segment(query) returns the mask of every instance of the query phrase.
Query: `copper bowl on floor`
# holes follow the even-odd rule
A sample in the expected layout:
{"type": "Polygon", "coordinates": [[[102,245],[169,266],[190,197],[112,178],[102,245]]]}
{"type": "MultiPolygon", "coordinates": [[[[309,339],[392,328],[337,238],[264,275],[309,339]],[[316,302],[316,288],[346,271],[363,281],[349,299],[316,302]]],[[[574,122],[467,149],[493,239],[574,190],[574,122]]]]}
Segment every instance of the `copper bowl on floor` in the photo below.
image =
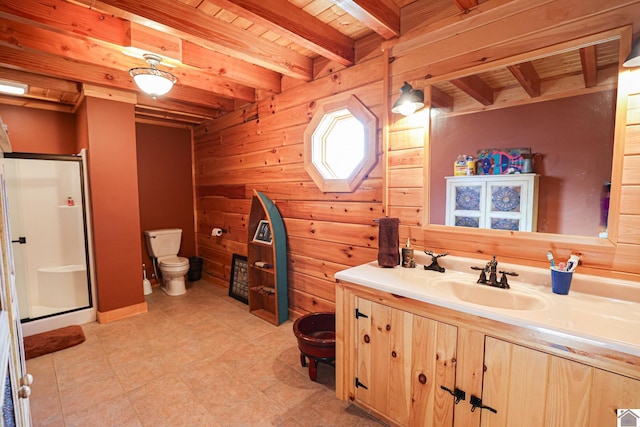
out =
{"type": "Polygon", "coordinates": [[[333,364],[335,359],[335,313],[331,312],[321,312],[317,313],[311,313],[298,318],[294,323],[293,330],[298,342],[298,347],[300,351],[300,361],[302,366],[306,368],[306,361],[305,357],[309,359],[309,376],[312,381],[316,381],[317,373],[317,366],[319,362],[333,364]]]}

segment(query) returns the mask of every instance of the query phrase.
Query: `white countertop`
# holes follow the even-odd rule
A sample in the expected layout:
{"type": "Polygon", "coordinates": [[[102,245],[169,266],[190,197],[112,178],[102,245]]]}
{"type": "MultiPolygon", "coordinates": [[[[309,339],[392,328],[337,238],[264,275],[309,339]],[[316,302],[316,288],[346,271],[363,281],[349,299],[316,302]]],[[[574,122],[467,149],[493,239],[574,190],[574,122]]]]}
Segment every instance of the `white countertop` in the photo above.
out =
{"type": "Polygon", "coordinates": [[[334,278],[382,291],[502,322],[557,335],[583,340],[587,343],[640,357],[640,302],[637,298],[640,291],[640,283],[578,274],[577,270],[573,278],[569,295],[554,294],[551,289],[549,270],[531,267],[499,263],[498,269],[519,272],[519,277],[509,278],[510,289],[493,289],[487,286],[487,292],[505,292],[526,293],[544,301],[544,307],[536,310],[517,310],[491,307],[463,301],[437,289],[438,282],[447,278],[472,284],[476,283],[479,273],[470,269],[472,265],[483,266],[486,261],[450,256],[439,258],[439,264],[447,269],[445,273],[424,270],[423,265],[431,260],[416,251],[417,268],[381,268],[376,261],[338,272],[334,278]]]}

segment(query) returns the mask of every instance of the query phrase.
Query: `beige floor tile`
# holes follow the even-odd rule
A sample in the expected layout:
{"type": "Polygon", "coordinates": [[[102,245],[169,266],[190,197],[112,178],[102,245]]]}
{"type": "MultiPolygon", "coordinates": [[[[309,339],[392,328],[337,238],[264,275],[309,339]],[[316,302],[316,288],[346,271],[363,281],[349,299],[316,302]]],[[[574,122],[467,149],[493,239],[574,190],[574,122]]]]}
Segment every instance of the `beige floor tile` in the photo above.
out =
{"type": "Polygon", "coordinates": [[[135,411],[127,398],[123,395],[111,399],[102,401],[87,409],[65,416],[66,427],[101,427],[108,426],[131,427],[141,427],[142,425],[135,411]]]}
{"type": "Polygon", "coordinates": [[[225,426],[249,426],[253,427],[268,426],[278,426],[285,417],[286,410],[277,405],[263,393],[257,393],[247,402],[242,402],[232,406],[223,413],[218,416],[218,421],[225,426]]]}
{"type": "Polygon", "coordinates": [[[91,323],[83,326],[87,340],[78,346],[28,361],[26,365],[35,378],[31,401],[34,427],[104,426],[231,427],[277,426],[288,427],[313,426],[381,426],[378,421],[359,408],[335,398],[335,369],[327,364],[319,364],[317,383],[308,378],[308,369],[301,366],[291,320],[277,327],[250,314],[247,305],[229,297],[226,288],[200,281],[189,285],[187,294],[171,298],[157,288],[145,298],[148,304],[148,313],[106,324],[91,323]]]}
{"type": "Polygon", "coordinates": [[[172,362],[167,360],[164,356],[150,353],[143,358],[134,359],[124,362],[112,362],[113,369],[124,391],[130,391],[146,384],[168,373],[178,374],[179,370],[172,362]]]}
{"type": "Polygon", "coordinates": [[[123,394],[124,392],[114,372],[110,368],[102,370],[89,370],[90,374],[83,375],[77,379],[59,383],[60,400],[62,405],[63,413],[65,416],[91,408],[105,400],[108,400],[123,394]]]}

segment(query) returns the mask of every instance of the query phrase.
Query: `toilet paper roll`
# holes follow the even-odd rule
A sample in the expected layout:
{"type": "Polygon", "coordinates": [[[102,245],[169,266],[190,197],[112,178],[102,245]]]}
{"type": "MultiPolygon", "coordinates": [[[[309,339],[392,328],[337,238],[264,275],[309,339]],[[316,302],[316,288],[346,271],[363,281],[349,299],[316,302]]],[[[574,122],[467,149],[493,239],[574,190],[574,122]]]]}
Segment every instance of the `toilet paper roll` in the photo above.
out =
{"type": "Polygon", "coordinates": [[[212,231],[211,235],[214,236],[221,236],[223,234],[223,230],[219,228],[213,228],[212,231]]]}

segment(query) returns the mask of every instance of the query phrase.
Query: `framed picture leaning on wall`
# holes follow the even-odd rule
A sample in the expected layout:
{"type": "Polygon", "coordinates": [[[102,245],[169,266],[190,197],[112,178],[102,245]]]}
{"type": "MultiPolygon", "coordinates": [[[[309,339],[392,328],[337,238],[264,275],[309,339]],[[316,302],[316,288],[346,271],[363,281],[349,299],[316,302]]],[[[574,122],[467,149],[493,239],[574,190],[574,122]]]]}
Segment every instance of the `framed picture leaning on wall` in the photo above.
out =
{"type": "Polygon", "coordinates": [[[247,257],[237,254],[233,254],[229,288],[229,296],[238,300],[248,305],[248,266],[247,257]]]}
{"type": "Polygon", "coordinates": [[[253,242],[258,242],[268,244],[272,244],[272,236],[269,222],[266,220],[261,220],[259,223],[253,238],[253,242]]]}

